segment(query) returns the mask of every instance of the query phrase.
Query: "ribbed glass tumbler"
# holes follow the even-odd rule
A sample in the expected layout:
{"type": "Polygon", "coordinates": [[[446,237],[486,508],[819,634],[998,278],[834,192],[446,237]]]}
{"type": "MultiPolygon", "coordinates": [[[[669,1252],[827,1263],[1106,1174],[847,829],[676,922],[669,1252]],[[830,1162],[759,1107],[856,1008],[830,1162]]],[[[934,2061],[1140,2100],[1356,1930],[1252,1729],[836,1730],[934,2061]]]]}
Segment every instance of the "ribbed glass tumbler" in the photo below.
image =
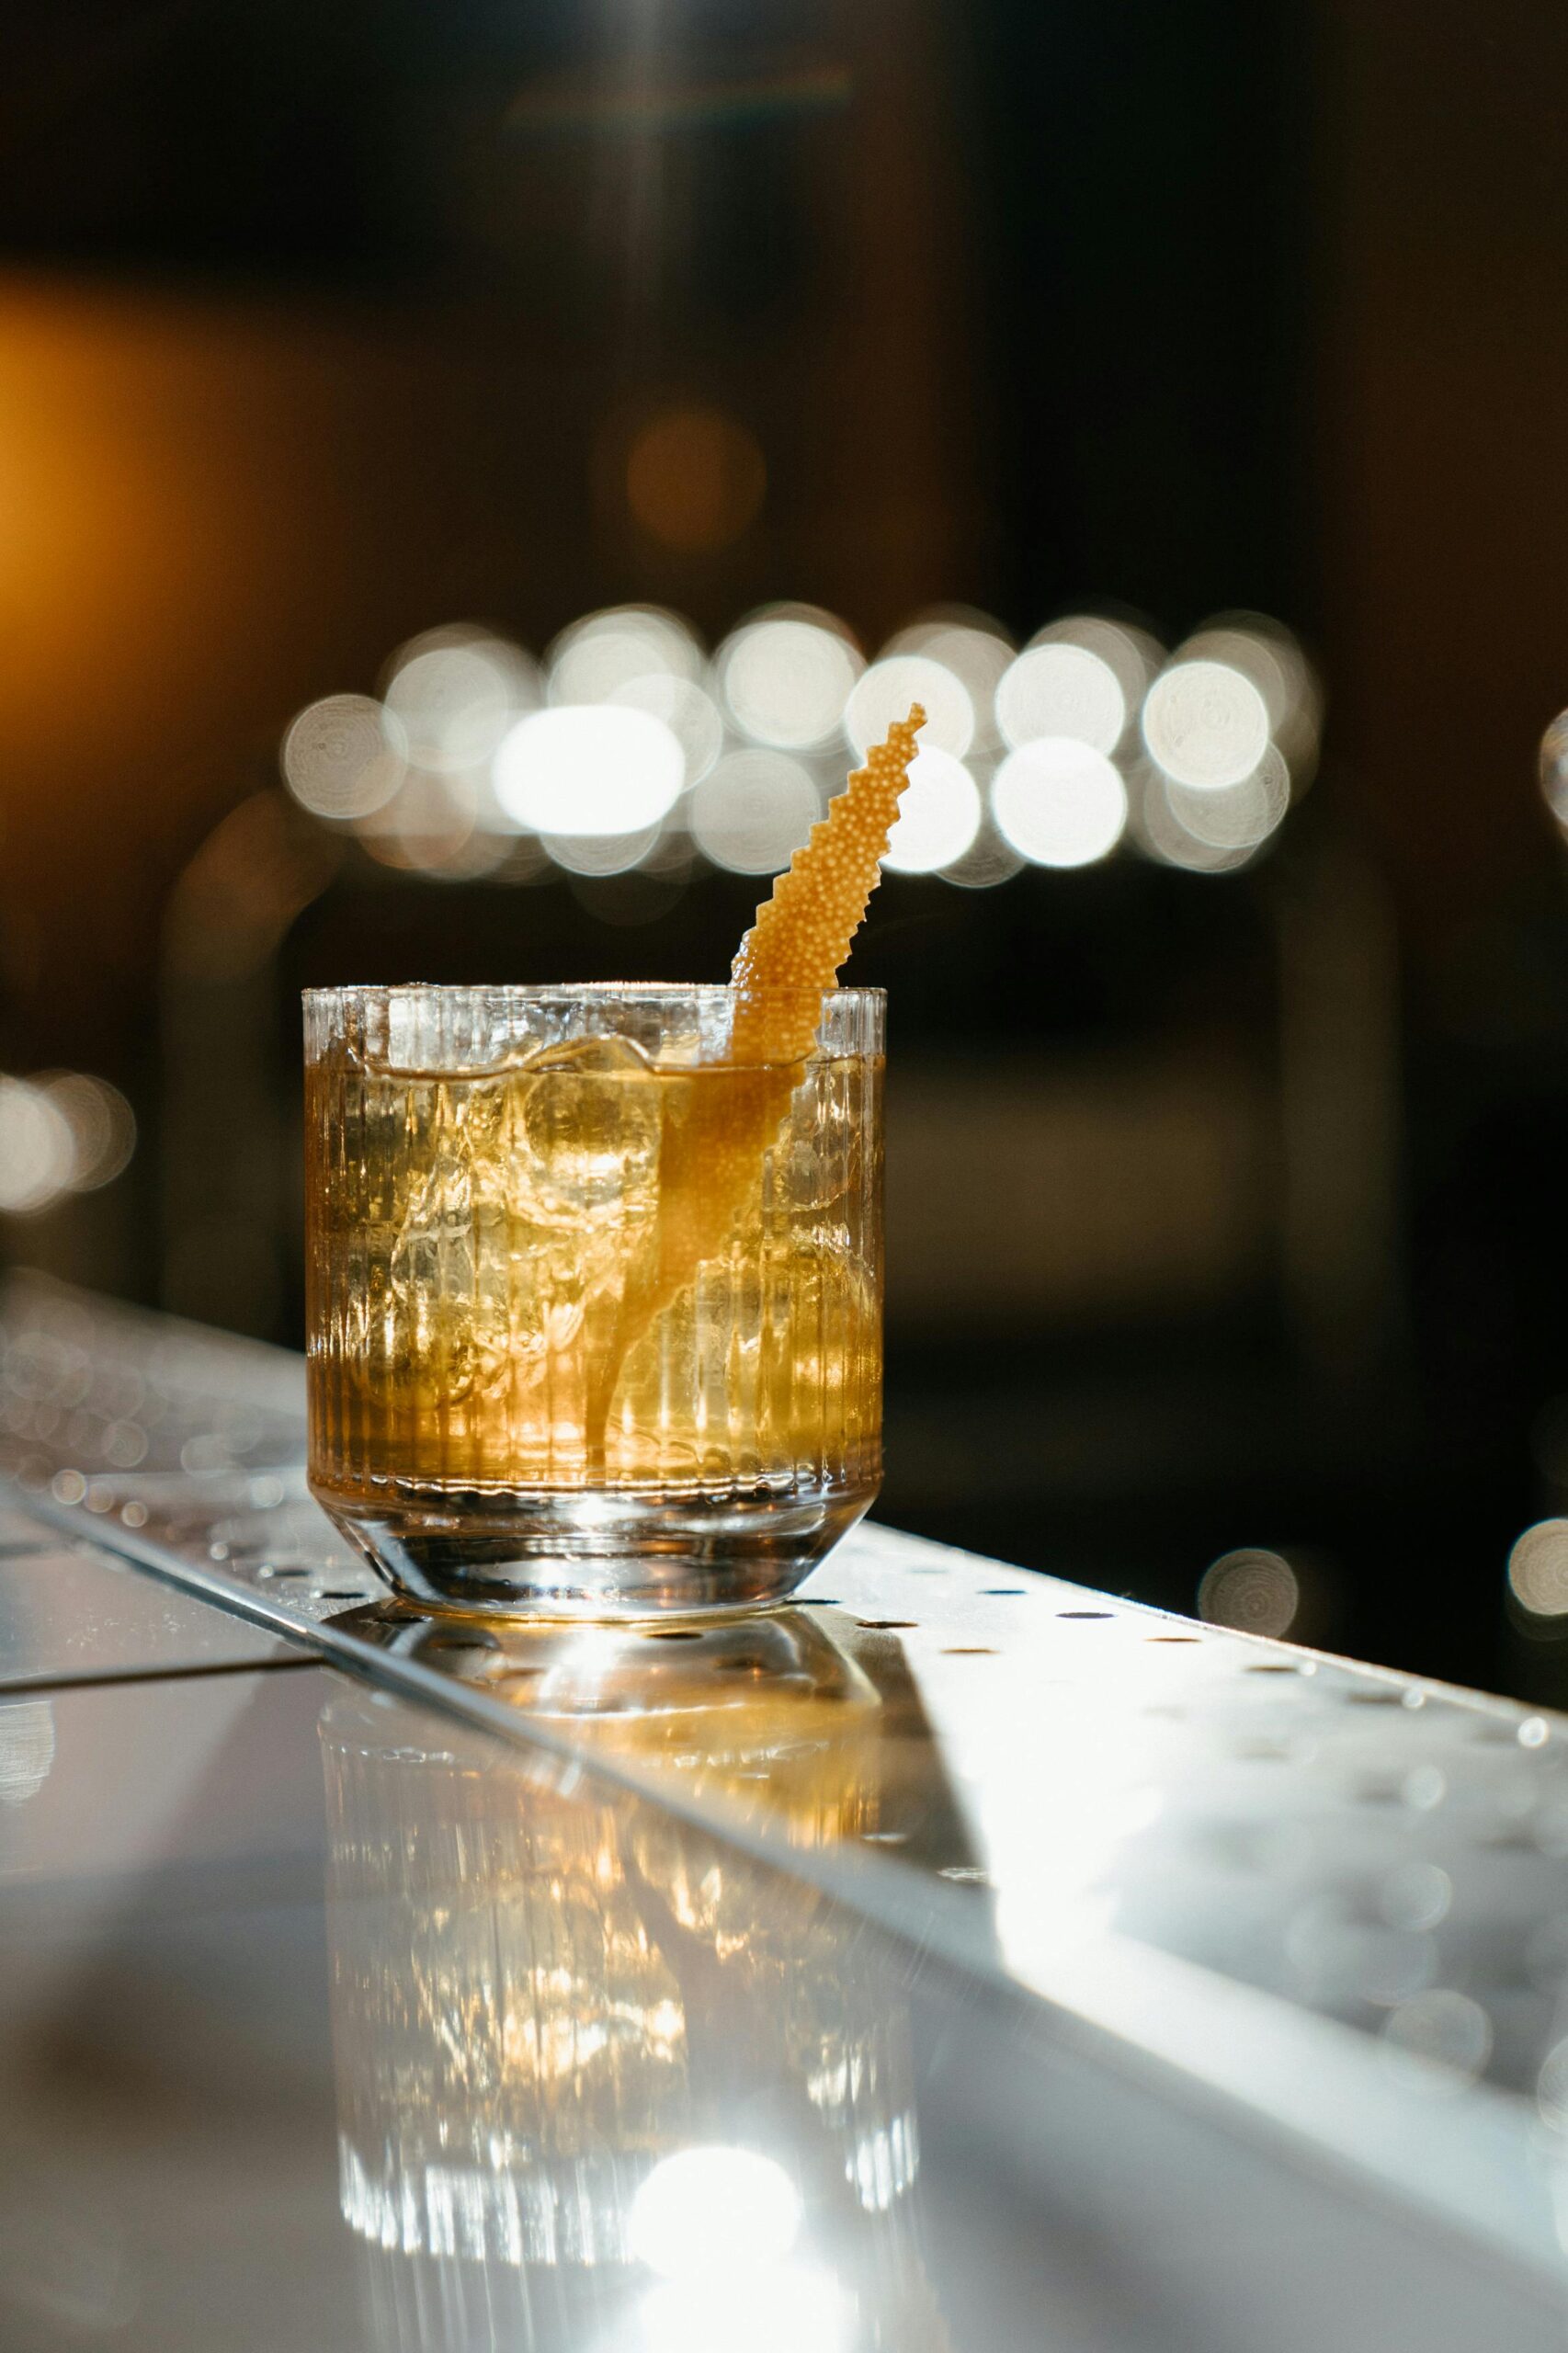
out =
{"type": "Polygon", "coordinates": [[[736,1059],[731,1044],[738,999],[725,987],[606,986],[311,990],[305,996],[310,1477],[322,1506],[401,1595],[426,1607],[608,1619],[758,1604],[786,1595],[871,1502],[881,1478],[881,1096],[885,1006],[880,991],[835,992],[822,1002],[813,1051],[794,1063],[736,1059]]]}

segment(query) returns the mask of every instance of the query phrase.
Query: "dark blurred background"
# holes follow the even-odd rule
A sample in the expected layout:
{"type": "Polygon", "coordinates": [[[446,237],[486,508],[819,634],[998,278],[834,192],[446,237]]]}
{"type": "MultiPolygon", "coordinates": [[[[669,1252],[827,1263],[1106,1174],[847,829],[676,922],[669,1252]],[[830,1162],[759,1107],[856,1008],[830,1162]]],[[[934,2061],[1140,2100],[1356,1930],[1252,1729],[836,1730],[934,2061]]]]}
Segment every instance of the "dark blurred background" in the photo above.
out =
{"type": "Polygon", "coordinates": [[[297,989],[312,980],[721,977],[756,900],[847,760],[837,711],[908,685],[877,658],[940,664],[949,698],[922,821],[881,889],[853,972],[892,992],[887,1518],[910,1528],[1215,1618],[1543,1699],[1568,1699],[1568,934],[1556,712],[1568,699],[1568,180],[1558,119],[1568,18],[1544,2],[1141,0],[12,0],[0,105],[0,1186],[13,1258],[291,1345],[300,1340],[297,989]],[[640,710],[681,744],[687,786],[673,809],[542,841],[516,731],[540,702],[640,710]]]}

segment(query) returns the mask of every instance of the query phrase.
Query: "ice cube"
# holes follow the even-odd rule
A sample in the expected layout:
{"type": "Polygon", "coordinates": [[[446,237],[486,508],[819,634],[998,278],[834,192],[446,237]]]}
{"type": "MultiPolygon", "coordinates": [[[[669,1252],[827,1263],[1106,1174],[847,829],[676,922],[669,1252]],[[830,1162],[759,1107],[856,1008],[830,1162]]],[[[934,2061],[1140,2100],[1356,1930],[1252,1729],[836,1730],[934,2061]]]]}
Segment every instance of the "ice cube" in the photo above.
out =
{"type": "Polygon", "coordinates": [[[506,1350],[507,1298],[503,1182],[506,1104],[501,1084],[452,1082],[437,1082],[417,1166],[392,1249],[389,1271],[400,1353],[413,1369],[434,1381],[448,1401],[461,1400],[506,1350]]]}
{"type": "Polygon", "coordinates": [[[644,1052],[630,1039],[601,1037],[563,1043],[531,1057],[519,1076],[524,1088],[514,1140],[514,1205],[519,1213],[548,1224],[607,1224],[651,1211],[657,1177],[662,1130],[661,1084],[644,1052]]]}

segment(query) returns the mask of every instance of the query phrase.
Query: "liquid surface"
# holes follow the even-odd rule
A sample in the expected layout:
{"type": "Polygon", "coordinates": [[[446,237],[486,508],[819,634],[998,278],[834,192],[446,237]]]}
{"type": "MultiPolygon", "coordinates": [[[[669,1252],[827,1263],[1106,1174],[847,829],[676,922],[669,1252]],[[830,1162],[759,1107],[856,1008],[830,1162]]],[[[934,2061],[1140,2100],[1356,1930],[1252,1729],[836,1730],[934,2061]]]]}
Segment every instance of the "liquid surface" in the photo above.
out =
{"type": "Polygon", "coordinates": [[[630,1040],[606,1037],[547,1049],[517,1067],[478,1077],[371,1069],[339,1051],[307,1072],[312,1474],[340,1495],[370,1498],[406,1487],[733,1493],[874,1482],[880,1468],[881,1061],[860,1056],[787,1068],[655,1068],[630,1040]]]}

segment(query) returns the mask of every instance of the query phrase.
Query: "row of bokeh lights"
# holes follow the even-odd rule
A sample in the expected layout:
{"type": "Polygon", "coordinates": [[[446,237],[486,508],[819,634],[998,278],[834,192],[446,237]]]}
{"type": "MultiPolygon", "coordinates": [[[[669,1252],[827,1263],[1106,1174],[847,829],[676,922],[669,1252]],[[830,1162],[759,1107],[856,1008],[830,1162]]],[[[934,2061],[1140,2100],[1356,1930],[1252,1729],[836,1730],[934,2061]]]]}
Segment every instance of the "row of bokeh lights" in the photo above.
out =
{"type": "Polygon", "coordinates": [[[462,623],[426,631],[392,656],[377,695],[334,693],[305,707],[284,732],[280,764],[289,790],[318,820],[352,833],[384,864],[447,880],[683,871],[695,861],[759,878],[782,870],[856,760],[918,700],[928,716],[885,865],[979,889],[1004,881],[1028,865],[1066,870],[1096,864],[1125,843],[1158,861],[1200,872],[1230,872],[1257,857],[1313,772],[1322,702],[1313,671],[1289,630],[1257,614],[1218,616],[1169,654],[1142,626],[1088,613],[1052,621],[1019,650],[994,620],[966,608],[941,608],[908,623],[869,662],[846,624],[819,607],[779,603],[749,616],[710,654],[687,622],[665,608],[634,605],[594,612],[562,630],[541,662],[501,634],[462,623]]]}

